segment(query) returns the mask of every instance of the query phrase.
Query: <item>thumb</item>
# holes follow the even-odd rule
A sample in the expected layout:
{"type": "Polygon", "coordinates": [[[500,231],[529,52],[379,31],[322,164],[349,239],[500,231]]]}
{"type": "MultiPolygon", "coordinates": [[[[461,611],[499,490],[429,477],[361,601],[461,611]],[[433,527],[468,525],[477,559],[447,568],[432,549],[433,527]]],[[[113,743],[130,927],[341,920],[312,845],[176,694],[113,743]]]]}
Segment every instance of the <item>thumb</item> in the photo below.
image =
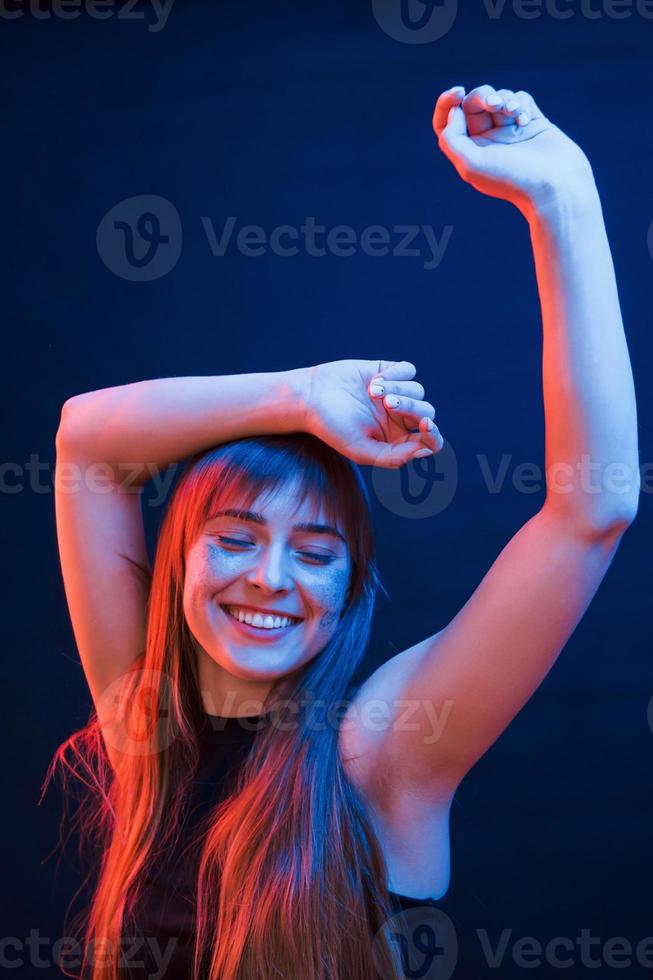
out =
{"type": "Polygon", "coordinates": [[[467,130],[465,113],[461,106],[453,105],[449,111],[447,126],[451,128],[450,133],[457,135],[467,135],[467,130]]]}
{"type": "Polygon", "coordinates": [[[362,438],[356,446],[356,462],[360,464],[388,468],[399,468],[412,460],[416,451],[426,448],[421,440],[419,433],[409,435],[404,441],[390,443],[367,437],[362,438]]]}
{"type": "Polygon", "coordinates": [[[447,124],[441,133],[438,142],[441,150],[460,173],[461,163],[474,166],[477,160],[479,149],[468,134],[465,112],[460,106],[452,106],[449,112],[447,124]]]}
{"type": "Polygon", "coordinates": [[[417,371],[415,366],[412,362],[405,360],[381,360],[378,362],[380,369],[376,374],[382,376],[388,380],[411,380],[415,375],[417,371]]]}

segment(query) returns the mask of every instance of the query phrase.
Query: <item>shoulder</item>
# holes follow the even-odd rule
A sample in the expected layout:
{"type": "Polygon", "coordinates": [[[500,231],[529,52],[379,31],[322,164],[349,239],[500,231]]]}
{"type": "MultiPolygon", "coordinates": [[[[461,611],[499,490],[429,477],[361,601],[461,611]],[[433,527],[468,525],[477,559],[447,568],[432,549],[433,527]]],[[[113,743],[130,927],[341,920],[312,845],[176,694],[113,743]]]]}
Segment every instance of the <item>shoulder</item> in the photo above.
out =
{"type": "Polygon", "coordinates": [[[344,763],[349,756],[368,756],[388,745],[397,722],[397,712],[404,703],[401,699],[403,683],[412,672],[414,661],[420,656],[417,647],[411,647],[393,656],[375,669],[364,681],[351,685],[348,691],[349,705],[343,717],[340,729],[340,745],[344,763]]]}
{"type": "MultiPolygon", "coordinates": [[[[371,675],[353,689],[348,707],[343,716],[339,734],[340,757],[347,776],[369,802],[384,810],[395,808],[399,799],[418,799],[424,791],[423,782],[412,775],[415,770],[406,754],[406,748],[411,742],[405,738],[405,731],[415,727],[415,719],[411,720],[411,705],[402,695],[402,688],[422,655],[422,650],[415,646],[396,654],[373,671],[371,675]]],[[[449,787],[442,787],[442,802],[449,802],[452,794],[449,787]]],[[[434,802],[433,787],[430,787],[429,802],[434,802]]]]}

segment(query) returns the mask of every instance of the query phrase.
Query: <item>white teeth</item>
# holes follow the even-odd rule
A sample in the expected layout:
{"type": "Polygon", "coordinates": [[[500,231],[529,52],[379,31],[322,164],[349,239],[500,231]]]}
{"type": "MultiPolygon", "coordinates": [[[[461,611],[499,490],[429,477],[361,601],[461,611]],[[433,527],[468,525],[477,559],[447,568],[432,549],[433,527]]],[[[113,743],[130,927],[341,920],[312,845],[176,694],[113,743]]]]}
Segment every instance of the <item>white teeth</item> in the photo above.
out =
{"type": "Polygon", "coordinates": [[[264,616],[259,613],[252,613],[236,607],[227,606],[226,609],[229,614],[240,621],[257,628],[266,629],[281,629],[295,624],[295,621],[287,617],[283,617],[269,614],[264,616]]]}

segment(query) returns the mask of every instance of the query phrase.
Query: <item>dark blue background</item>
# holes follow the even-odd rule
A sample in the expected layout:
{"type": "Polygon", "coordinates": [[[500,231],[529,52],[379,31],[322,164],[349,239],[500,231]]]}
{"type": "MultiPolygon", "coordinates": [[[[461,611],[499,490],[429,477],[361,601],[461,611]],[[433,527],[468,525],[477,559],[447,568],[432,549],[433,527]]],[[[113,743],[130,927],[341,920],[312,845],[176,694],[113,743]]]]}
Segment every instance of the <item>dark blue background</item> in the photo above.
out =
{"type": "MultiPolygon", "coordinates": [[[[446,36],[429,44],[405,44],[382,31],[368,2],[176,2],[162,31],[150,31],[151,7],[143,20],[0,19],[4,131],[4,254],[6,459],[25,467],[33,454],[43,465],[40,490],[26,484],[5,499],[5,699],[8,790],[5,810],[6,882],[12,889],[3,935],[62,935],[62,906],[71,896],[75,870],[44,858],[55,845],[61,801],[52,789],[38,809],[39,785],[54,748],[89,717],[90,701],[74,644],[58,563],[51,485],[55,434],[63,401],[77,392],[154,377],[276,370],[345,357],[412,359],[460,470],[451,505],[428,520],[408,520],[374,499],[380,565],[393,601],[379,603],[368,668],[441,628],[458,612],[509,538],[538,509],[545,495],[518,493],[509,478],[518,462],[544,463],[540,312],[527,224],[515,209],[465,186],[437,147],[430,121],[435,97],[453,84],[525,88],[590,157],[603,202],[638,395],[641,464],[651,460],[649,376],[652,262],[646,236],[653,217],[650,176],[653,22],[640,16],[588,18],[574,2],[574,17],[523,19],[509,9],[493,20],[481,2],[469,3],[446,36]],[[327,227],[420,224],[453,228],[441,265],[426,271],[424,257],[275,255],[211,254],[200,217],[210,216],[219,232],[229,214],[269,231],[279,224],[301,225],[308,215],[327,227]],[[184,230],[180,259],[169,273],[151,282],[131,282],[111,272],[98,253],[95,234],[105,213],[125,198],[158,194],[176,207],[184,230]],[[476,456],[481,453],[495,472],[503,454],[510,454],[509,476],[501,493],[489,493],[476,456]]],[[[651,508],[645,480],[639,512],[590,608],[539,691],[459,788],[452,812],[452,883],[448,901],[470,975],[486,976],[476,929],[487,929],[495,946],[502,928],[545,942],[587,928],[600,939],[650,937],[652,735],[646,709],[653,690],[648,624],[651,508]]],[[[500,975],[545,977],[571,971],[517,968],[508,954],[500,975]]],[[[145,505],[149,541],[152,545],[163,507],[145,505]]],[[[573,977],[598,974],[576,965],[573,977]]],[[[645,975],[633,966],[619,975],[645,975]]]]}

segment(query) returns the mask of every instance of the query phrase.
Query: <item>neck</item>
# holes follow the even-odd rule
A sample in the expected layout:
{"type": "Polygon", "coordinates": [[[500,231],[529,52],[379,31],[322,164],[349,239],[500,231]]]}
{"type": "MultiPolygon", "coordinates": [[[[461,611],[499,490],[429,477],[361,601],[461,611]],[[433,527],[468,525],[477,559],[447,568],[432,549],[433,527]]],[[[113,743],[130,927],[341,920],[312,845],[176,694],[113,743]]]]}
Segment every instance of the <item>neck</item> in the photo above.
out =
{"type": "Polygon", "coordinates": [[[213,660],[203,648],[197,648],[198,675],[202,702],[205,713],[216,716],[225,717],[251,716],[263,713],[265,700],[274,682],[269,680],[254,680],[238,677],[228,672],[213,660]]]}

